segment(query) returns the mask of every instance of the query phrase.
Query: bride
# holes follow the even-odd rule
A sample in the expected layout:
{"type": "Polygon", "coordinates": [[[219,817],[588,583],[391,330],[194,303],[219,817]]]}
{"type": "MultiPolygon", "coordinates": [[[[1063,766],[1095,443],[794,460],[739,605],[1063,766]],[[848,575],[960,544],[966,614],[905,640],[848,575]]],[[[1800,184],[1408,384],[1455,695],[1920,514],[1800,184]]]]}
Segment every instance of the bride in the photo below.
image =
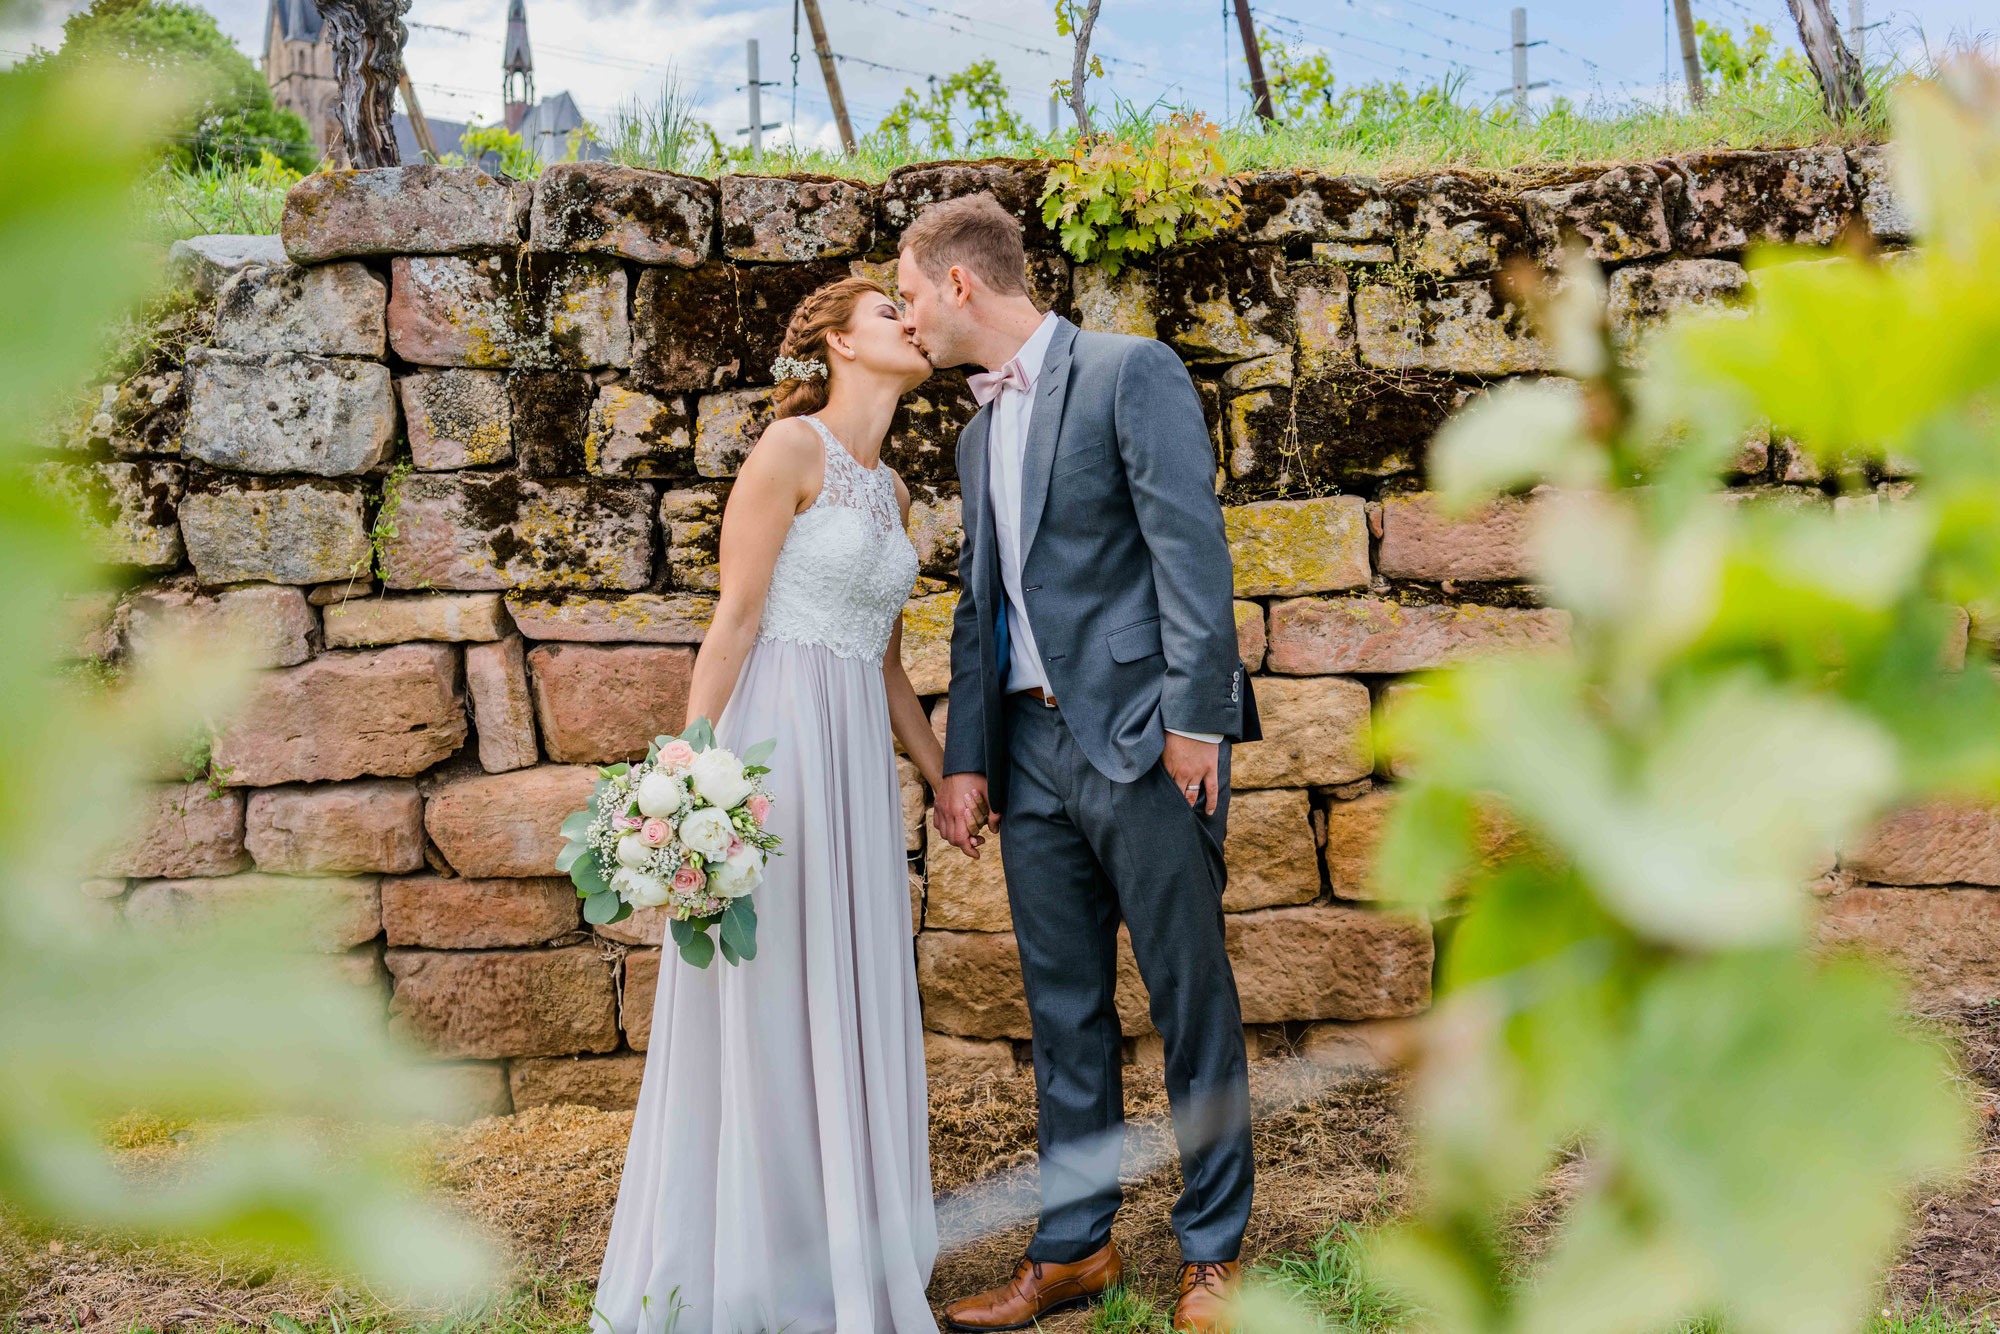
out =
{"type": "Polygon", "coordinates": [[[718,744],[738,751],[773,736],[771,830],[784,840],[757,892],[758,957],[740,966],[689,967],[669,948],[662,961],[643,1080],[591,1322],[595,1334],[932,1333],[936,1327],[925,1294],[937,1248],[929,1169],[926,1091],[900,800],[891,733],[935,790],[941,786],[941,749],[900,662],[901,614],[919,565],[904,528],[910,497],[879,454],[898,400],[932,371],[884,288],[853,277],[819,288],[793,311],[782,345],[779,414],[742,465],[721,524],[721,598],[694,667],[688,716],[714,719],[718,744]]]}

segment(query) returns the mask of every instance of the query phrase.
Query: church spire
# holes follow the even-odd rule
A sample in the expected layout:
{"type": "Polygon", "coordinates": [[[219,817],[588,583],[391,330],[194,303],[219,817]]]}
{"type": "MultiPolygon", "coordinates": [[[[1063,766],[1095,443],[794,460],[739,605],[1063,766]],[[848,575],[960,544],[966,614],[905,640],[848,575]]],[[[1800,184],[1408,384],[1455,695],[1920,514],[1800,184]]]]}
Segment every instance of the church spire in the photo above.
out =
{"type": "Polygon", "coordinates": [[[532,58],[528,39],[525,0],[510,0],[503,63],[503,99],[505,106],[505,125],[510,130],[517,130],[534,98],[532,58]]]}

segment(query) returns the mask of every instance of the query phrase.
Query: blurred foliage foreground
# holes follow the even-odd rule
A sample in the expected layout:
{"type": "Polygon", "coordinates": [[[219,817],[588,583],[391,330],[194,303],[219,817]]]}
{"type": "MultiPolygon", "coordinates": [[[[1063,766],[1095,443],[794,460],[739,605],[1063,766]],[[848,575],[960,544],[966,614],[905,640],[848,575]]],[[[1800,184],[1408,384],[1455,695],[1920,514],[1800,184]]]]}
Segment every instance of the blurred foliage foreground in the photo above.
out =
{"type": "Polygon", "coordinates": [[[1484,663],[1434,677],[1391,709],[1390,743],[1408,775],[1377,871],[1384,890],[1430,906],[1464,896],[1417,1080],[1417,1216],[1379,1241],[1373,1263],[1444,1332],[1639,1334],[1702,1319],[1748,1334],[1858,1329],[1899,1234],[1908,1193],[1962,1164],[1971,1124],[1946,1051],[1901,1018],[1898,990],[1873,967],[1811,950],[1809,881],[1887,809],[1941,794],[2000,797],[2000,676],[1977,645],[1962,670],[1941,651],[1958,610],[2000,601],[2000,74],[1967,61],[1903,92],[1896,109],[1902,190],[1920,223],[1924,248],[1889,262],[1768,252],[1754,259],[1754,306],[1682,322],[1649,347],[1636,374],[1613,352],[1598,272],[1571,261],[1539,312],[1573,379],[1502,386],[1447,425],[1430,452],[1432,484],[1461,509],[1542,483],[1532,540],[1539,582],[1575,619],[1567,653],[1484,663]],[[1717,480],[1749,431],[1763,425],[1804,445],[1849,486],[1831,505],[1729,504],[1717,480]],[[1586,1175],[1559,1234],[1529,1269],[1511,1225],[1568,1153],[1581,1153],[1586,1175]],[[1869,463],[1893,454],[1922,478],[1907,497],[1866,490],[1869,463]],[[1505,855],[1482,861],[1482,824],[1511,835],[1505,855]]]}
{"type": "Polygon", "coordinates": [[[153,776],[239,678],[208,652],[161,653],[111,689],[89,687],[54,670],[70,599],[106,588],[74,514],[20,480],[50,403],[90,371],[104,328],[157,281],[157,260],[132,240],[131,189],[159,151],[144,129],[174,119],[158,82],[113,79],[99,70],[20,70],[0,82],[0,278],[9,316],[0,322],[0,473],[0,568],[7,579],[0,650],[0,1208],[45,1223],[197,1237],[331,1264],[401,1298],[473,1291],[487,1267],[484,1249],[402,1191],[386,1154],[363,1135],[355,1153],[329,1154],[310,1117],[376,1127],[450,1110],[442,1075],[389,1043],[375,1005],[324,960],[285,945],[296,927],[246,907],[212,929],[172,933],[92,930],[78,886],[98,849],[119,837],[133,784],[153,776]],[[104,1147],[103,1125],[133,1109],[227,1124],[231,1131],[184,1169],[145,1180],[126,1174],[104,1147]]]}

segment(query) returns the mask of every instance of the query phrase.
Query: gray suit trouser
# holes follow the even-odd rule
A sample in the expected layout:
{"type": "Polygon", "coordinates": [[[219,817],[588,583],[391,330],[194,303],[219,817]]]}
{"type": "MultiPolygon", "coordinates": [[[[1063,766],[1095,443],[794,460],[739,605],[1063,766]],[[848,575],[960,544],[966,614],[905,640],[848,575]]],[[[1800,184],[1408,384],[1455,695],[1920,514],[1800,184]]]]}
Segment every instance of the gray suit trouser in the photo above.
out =
{"type": "Polygon", "coordinates": [[[1124,920],[1165,1051],[1165,1076],[1185,1184],[1171,1216],[1184,1261],[1236,1260],[1251,1204],[1253,1167],[1246,1055],[1238,995],[1225,951],[1222,907],[1230,745],[1220,746],[1221,797],[1212,816],[1190,807],[1160,762],[1132,783],[1110,781],[1085,758],[1060,713],[1024,693],[1005,700],[1010,785],[1001,824],[1003,863],[1033,1029],[1033,1060],[1039,1098],[1040,1221],[1027,1256],[1046,1263],[1074,1263],[1105,1245],[1122,1196],[1117,1176],[1124,1133],[1120,1024],[1114,999],[1118,924],[1124,920]]]}

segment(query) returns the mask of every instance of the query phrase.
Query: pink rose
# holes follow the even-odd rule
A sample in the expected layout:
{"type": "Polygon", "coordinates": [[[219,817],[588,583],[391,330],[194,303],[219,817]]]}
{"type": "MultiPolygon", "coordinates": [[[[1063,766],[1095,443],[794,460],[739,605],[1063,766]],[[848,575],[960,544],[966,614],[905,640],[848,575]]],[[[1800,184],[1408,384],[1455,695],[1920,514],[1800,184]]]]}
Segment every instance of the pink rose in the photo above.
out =
{"type": "Polygon", "coordinates": [[[669,742],[659,753],[659,759],[671,772],[683,772],[692,765],[696,753],[691,745],[684,740],[676,739],[669,742]]]}
{"type": "Polygon", "coordinates": [[[641,816],[620,816],[616,822],[618,827],[629,829],[640,829],[645,822],[641,816]]]}
{"type": "Polygon", "coordinates": [[[755,793],[747,799],[746,806],[753,820],[760,828],[764,826],[769,814],[772,803],[769,797],[761,793],[755,793]]]}
{"type": "Polygon", "coordinates": [[[671,826],[665,819],[653,818],[644,821],[639,834],[641,841],[650,847],[661,847],[671,839],[673,831],[671,826]]]}
{"type": "Polygon", "coordinates": [[[696,892],[705,886],[707,877],[701,867],[693,863],[684,863],[676,872],[672,879],[671,884],[674,891],[684,894],[696,892]]]}
{"type": "Polygon", "coordinates": [[[733,835],[724,857],[733,856],[740,852],[746,845],[740,836],[733,835]]]}

